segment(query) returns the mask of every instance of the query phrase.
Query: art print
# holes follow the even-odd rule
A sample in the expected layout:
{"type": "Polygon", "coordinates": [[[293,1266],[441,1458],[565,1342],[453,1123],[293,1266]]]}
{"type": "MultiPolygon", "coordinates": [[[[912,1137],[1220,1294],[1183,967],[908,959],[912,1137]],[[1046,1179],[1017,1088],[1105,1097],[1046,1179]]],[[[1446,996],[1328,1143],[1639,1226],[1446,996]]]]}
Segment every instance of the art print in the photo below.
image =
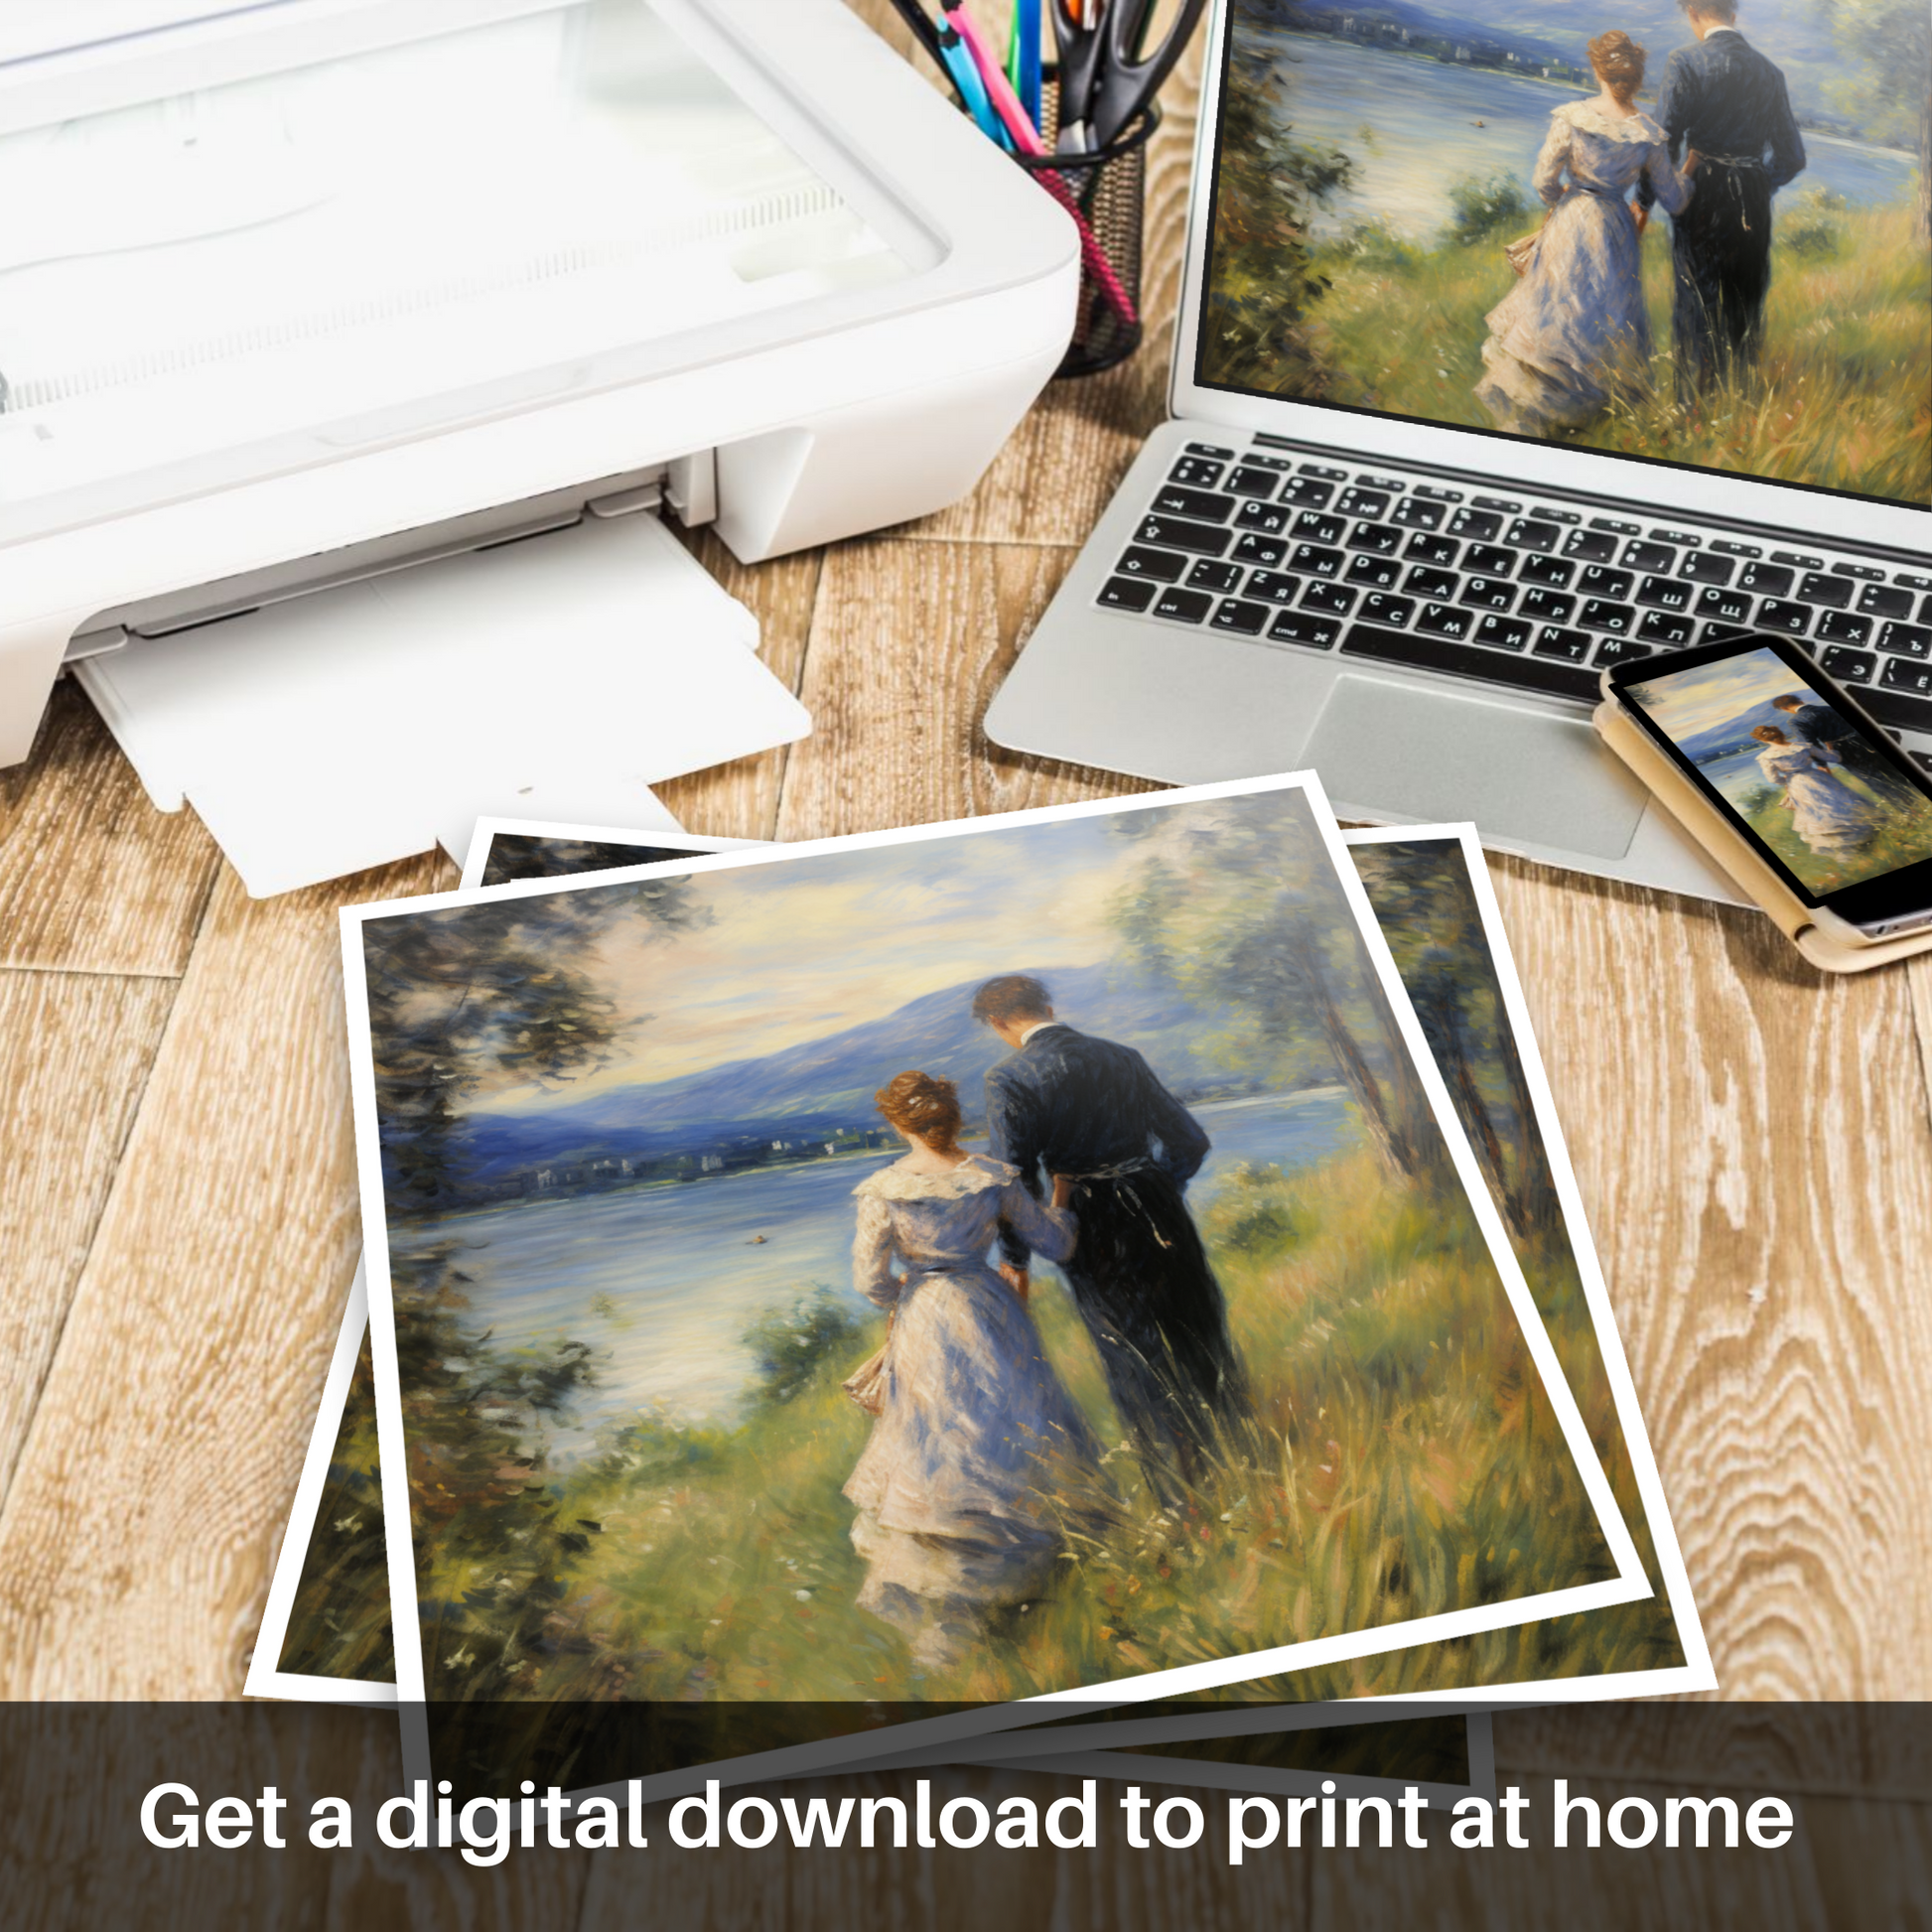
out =
{"type": "Polygon", "coordinates": [[[1932,356],[1924,320],[1932,265],[1932,191],[1927,188],[1932,27],[1917,4],[1839,5],[1820,0],[1609,0],[1483,10],[1299,0],[1229,0],[1212,208],[1197,380],[1213,387],[1321,402],[1918,504],[1932,502],[1932,451],[1923,430],[1932,356]]]}
{"type": "MultiPolygon", "coordinates": [[[[1496,1412],[1465,1441],[1465,1479],[1496,1507],[1571,1513],[1514,1578],[1459,1582],[1369,1562],[1344,1575],[1331,1532],[1236,1494],[1275,1478],[1253,1441],[1288,1417],[1287,1360],[1335,1351],[1263,1298],[1198,1326],[1105,1327],[1142,1354],[1132,1375],[1110,1378],[1077,1307],[978,1272],[1007,1297],[967,1349],[993,1413],[1033,1432],[1026,1464],[1053,1478],[1018,1484],[991,1426],[956,1408],[979,1454],[922,1465],[917,1536],[937,1546],[937,1576],[861,1549],[869,1517],[890,1533],[903,1456],[864,1456],[873,1420],[846,1393],[883,1337],[830,1279],[852,1237],[852,1176],[894,1173],[860,1209],[895,1217],[890,1248],[930,1281],[988,1210],[1036,1255],[1061,1245],[1053,1195],[1108,1184],[1133,1193],[1153,1243],[1179,1245],[1183,1224],[1142,1205],[1160,1181],[1105,1161],[1016,1194],[996,1156],[975,1154],[903,1194],[964,1136],[929,1112],[951,1070],[981,1071],[994,1049],[970,1029],[997,906],[1087,954],[1018,979],[1061,980],[1160,1049],[1195,1104],[1232,1115],[1218,1179],[1246,1148],[1336,1143],[1366,1209],[1399,1208],[1369,1269],[1406,1285],[1459,1348],[1548,1353],[1514,1318],[1501,1231],[1453,1176],[1471,1158],[1431,1116],[1442,1091],[1409,1052],[1414,1017],[1389,1000],[1388,969],[1329,854],[1324,810],[1281,781],[808,848],[777,866],[714,860],[676,881],[636,879],[500,903],[352,918],[353,966],[367,941],[375,1050],[362,1127],[384,1126],[387,1228],[408,1379],[385,1476],[426,1553],[420,1683],[472,1673],[437,1693],[548,1704],[886,1704],[903,1713],[1106,1687],[1109,1696],[1250,1674],[1255,1649],[1324,1661],[1631,1594],[1621,1521],[1590,1515],[1601,1472],[1565,1461],[1568,1392],[1509,1377],[1547,1450],[1531,1455],[1496,1412]],[[621,1300],[598,1263],[562,1285],[555,1258],[518,1277],[556,1236],[507,1229],[613,1222],[652,1190],[656,1200],[729,1201],[729,1232],[707,1207],[696,1268],[661,1221],[654,1259],[692,1272],[675,1284],[639,1276],[635,1241],[588,1244],[628,1256],[621,1300]],[[681,967],[709,990],[686,1005],[659,1082],[611,1054],[612,1022],[637,988],[553,967],[616,945],[661,1003],[681,967]],[[1231,936],[1253,914],[1251,963],[1285,934],[1302,978],[1191,985],[1174,964],[1197,953],[1186,922],[1204,909],[1231,936]],[[462,1056],[424,989],[455,964],[466,988],[516,986],[513,1010],[469,1018],[497,1070],[462,1056]],[[1328,1551],[1332,1595],[1285,1615],[1262,1574],[1298,1560],[1294,1540],[1328,1551]],[[895,1164],[866,1089],[887,1058],[929,1078],[891,1097],[919,1144],[895,1164]],[[465,1103],[561,1066],[582,1082],[511,1107],[465,1103]],[[1208,853],[1239,854],[1272,882],[1265,919],[1208,853]],[[865,903],[897,908],[886,934],[842,923],[865,903]],[[600,895],[624,907],[621,942],[596,932],[600,895]],[[395,982],[396,950],[414,944],[416,984],[395,982]],[[817,930],[797,892],[842,909],[817,930]],[[479,1557],[495,1566],[493,1592],[471,1588],[479,1557]],[[1014,1308],[1035,1324],[1035,1355],[1009,1320],[1014,1308]],[[544,972],[520,953],[541,928],[544,972]],[[558,1596],[590,1609],[573,1629],[558,1596]],[[445,1477],[478,1470],[468,1495],[445,1477]]],[[[924,1385],[950,1390],[946,1336],[905,1358],[924,1385]]],[[[1175,1118],[1144,1141],[1177,1168],[1198,1157],[1175,1118]]],[[[1454,1538],[1454,1486],[1439,1469],[1429,1535],[1454,1538]]],[[[1033,1009],[989,1017],[1022,1037],[1043,1023],[1033,1009]]],[[[1335,1399],[1387,1399],[1343,1374],[1335,1399]]],[[[953,1729],[1015,1720],[979,1709],[953,1729]]]]}

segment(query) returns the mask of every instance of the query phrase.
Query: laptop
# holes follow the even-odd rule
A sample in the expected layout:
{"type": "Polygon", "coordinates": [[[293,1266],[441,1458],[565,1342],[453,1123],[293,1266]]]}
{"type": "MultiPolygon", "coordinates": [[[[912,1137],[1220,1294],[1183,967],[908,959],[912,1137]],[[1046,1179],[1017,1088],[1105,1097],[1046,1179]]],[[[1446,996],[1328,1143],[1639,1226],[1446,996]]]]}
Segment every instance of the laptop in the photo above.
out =
{"type": "MultiPolygon", "coordinates": [[[[1655,121],[1668,59],[1784,76],[1800,134],[1805,168],[1775,193],[1770,292],[1755,368],[1726,362],[1725,316],[1691,337],[1680,393],[1671,219],[1661,205],[1638,244],[1653,313],[1647,389],[1568,348],[1607,401],[1593,417],[1571,368],[1546,366],[1557,303],[1603,342],[1614,268],[1578,260],[1614,253],[1620,177],[1644,162],[1645,130],[1587,105],[1597,83],[1571,7],[1511,9],[1509,28],[1411,6],[1352,12],[1280,0],[1222,0],[1211,19],[1168,421],[1150,437],[987,713],[988,737],[1012,750],[1182,784],[1313,766],[1342,817],[1378,824],[1473,819],[1488,847],[1587,873],[1741,903],[1740,895],[1598,744],[1588,721],[1605,665],[1746,627],[1796,637],[1932,770],[1932,329],[1924,207],[1911,154],[1889,147],[1880,73],[1803,0],[1744,0],[1728,48],[1661,0],[1604,10],[1650,42],[1638,107],[1655,121]],[[1572,144],[1591,207],[1554,213],[1528,276],[1505,255],[1542,217],[1533,172],[1547,141],[1572,144]],[[1489,360],[1487,316],[1542,268],[1551,280],[1523,297],[1489,360]]],[[[1763,149],[1699,161],[1688,192],[1760,208],[1791,150],[1745,103],[1745,135],[1763,149]]]]}

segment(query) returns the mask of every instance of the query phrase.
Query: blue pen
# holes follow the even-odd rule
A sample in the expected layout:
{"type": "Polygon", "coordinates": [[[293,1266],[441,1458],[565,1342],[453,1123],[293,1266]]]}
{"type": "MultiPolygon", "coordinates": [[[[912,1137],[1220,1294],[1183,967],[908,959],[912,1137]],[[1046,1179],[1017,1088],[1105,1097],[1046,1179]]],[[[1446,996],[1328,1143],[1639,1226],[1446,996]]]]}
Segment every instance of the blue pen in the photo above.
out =
{"type": "Polygon", "coordinates": [[[993,106],[976,64],[957,31],[948,23],[938,27],[938,46],[940,57],[960,98],[983,132],[1009,150],[1011,142],[1004,125],[993,106]]]}
{"type": "Polygon", "coordinates": [[[1015,90],[1028,117],[1036,128],[1040,125],[1042,84],[1041,62],[1041,0],[1015,0],[1013,33],[1018,57],[1012,77],[1015,90]]]}

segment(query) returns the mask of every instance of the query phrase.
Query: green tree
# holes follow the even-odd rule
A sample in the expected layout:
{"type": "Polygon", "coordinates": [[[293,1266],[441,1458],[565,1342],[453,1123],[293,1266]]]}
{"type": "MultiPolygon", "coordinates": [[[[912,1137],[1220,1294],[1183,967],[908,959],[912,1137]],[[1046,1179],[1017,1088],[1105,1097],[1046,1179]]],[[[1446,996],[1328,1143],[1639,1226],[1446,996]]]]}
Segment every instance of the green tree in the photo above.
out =
{"type": "Polygon", "coordinates": [[[1319,395],[1323,375],[1304,328],[1309,311],[1330,285],[1311,267],[1307,234],[1311,210],[1348,184],[1353,164],[1339,149],[1318,149],[1296,140],[1288,120],[1275,57],[1246,42],[1236,28],[1218,129],[1219,150],[1201,339],[1202,374],[1211,381],[1277,394],[1319,395]]]}
{"type": "Polygon", "coordinates": [[[1311,1047],[1352,1095],[1373,1144],[1395,1173],[1436,1182],[1447,1173],[1444,1145],[1427,1098],[1312,819],[1280,795],[1225,800],[1210,813],[1179,815],[1171,830],[1146,841],[1152,850],[1113,907],[1115,925],[1139,963],[1176,984],[1199,1004],[1234,1016],[1225,1057],[1251,1068],[1271,1062],[1282,1074],[1306,1065],[1311,1047]]]}
{"type": "Polygon", "coordinates": [[[1857,67],[1856,74],[1835,82],[1832,90],[1837,102],[1870,138],[1915,148],[1919,158],[1918,205],[1920,232],[1932,239],[1932,9],[1925,0],[1816,0],[1833,29],[1835,40],[1857,67]]]}

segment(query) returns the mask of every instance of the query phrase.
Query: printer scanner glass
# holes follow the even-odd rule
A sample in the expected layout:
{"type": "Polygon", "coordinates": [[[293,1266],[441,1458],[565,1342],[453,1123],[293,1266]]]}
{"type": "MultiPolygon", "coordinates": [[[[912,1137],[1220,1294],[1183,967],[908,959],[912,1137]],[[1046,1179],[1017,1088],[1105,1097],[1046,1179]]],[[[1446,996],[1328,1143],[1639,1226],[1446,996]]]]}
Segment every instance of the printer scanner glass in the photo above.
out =
{"type": "Polygon", "coordinates": [[[652,345],[903,277],[915,268],[640,0],[578,0],[179,96],[131,99],[103,112],[0,136],[0,541],[184,491],[232,484],[386,434],[400,408],[411,428],[463,420],[628,372],[615,358],[652,345]]]}

